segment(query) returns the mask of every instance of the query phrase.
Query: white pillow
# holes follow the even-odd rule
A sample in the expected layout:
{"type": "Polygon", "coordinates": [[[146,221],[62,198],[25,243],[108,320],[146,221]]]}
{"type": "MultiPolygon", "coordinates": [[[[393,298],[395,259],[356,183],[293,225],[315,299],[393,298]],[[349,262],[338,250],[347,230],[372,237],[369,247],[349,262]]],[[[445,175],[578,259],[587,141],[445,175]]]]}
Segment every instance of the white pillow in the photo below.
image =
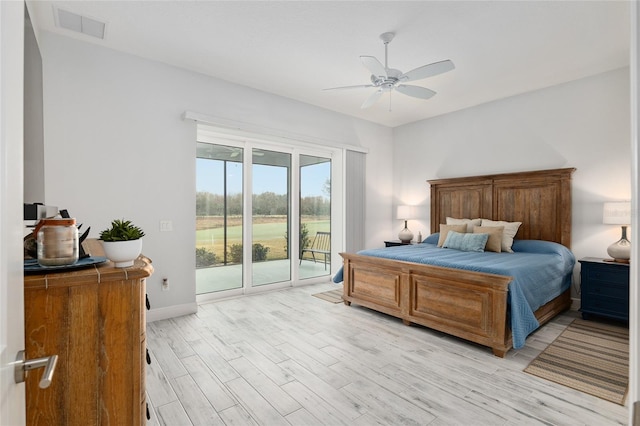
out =
{"type": "Polygon", "coordinates": [[[483,220],[479,218],[475,219],[460,219],[448,217],[446,217],[446,224],[449,225],[455,225],[464,224],[467,226],[466,233],[470,233],[473,232],[473,228],[476,226],[480,226],[482,221],[483,220]]]}
{"type": "Polygon", "coordinates": [[[522,223],[518,222],[494,221],[486,219],[482,219],[482,227],[497,227],[502,226],[504,227],[502,237],[502,241],[501,250],[506,252],[513,253],[512,246],[514,238],[518,231],[519,227],[522,223]]]}

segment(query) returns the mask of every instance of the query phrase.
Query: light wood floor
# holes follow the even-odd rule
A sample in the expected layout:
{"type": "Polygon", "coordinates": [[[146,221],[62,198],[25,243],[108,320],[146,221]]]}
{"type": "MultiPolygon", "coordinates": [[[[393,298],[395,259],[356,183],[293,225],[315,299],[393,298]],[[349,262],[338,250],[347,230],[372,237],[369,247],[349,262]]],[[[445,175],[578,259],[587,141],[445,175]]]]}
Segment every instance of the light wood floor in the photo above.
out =
{"type": "Polygon", "coordinates": [[[147,336],[152,362],[147,368],[147,390],[153,425],[384,425],[501,425],[524,424],[567,425],[601,425],[627,424],[627,408],[555,384],[522,372],[531,360],[552,341],[578,315],[574,312],[561,315],[529,337],[525,348],[510,351],[505,359],[496,358],[489,349],[465,342],[422,327],[403,325],[401,321],[360,307],[333,304],[310,295],[339,287],[334,284],[320,284],[200,305],[198,314],[149,323],[147,336]]]}

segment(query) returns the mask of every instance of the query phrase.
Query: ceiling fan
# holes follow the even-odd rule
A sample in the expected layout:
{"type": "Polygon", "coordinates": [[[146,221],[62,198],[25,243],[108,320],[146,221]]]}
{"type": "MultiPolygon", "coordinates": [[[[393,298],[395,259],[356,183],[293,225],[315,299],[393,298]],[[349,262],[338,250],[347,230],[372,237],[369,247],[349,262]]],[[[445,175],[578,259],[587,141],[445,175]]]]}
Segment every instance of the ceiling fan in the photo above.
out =
{"type": "Polygon", "coordinates": [[[376,88],[376,91],[369,96],[360,107],[363,109],[370,107],[381,97],[383,93],[395,90],[403,94],[420,99],[428,99],[434,96],[436,92],[426,88],[418,86],[404,84],[404,83],[419,80],[441,74],[456,68],[451,60],[445,60],[433,63],[416,68],[406,73],[403,73],[397,69],[389,68],[388,63],[388,44],[395,38],[395,33],[391,32],[387,32],[380,35],[385,47],[385,61],[384,66],[377,58],[370,56],[360,56],[362,63],[371,73],[371,84],[329,88],[323,90],[337,90],[363,88],[376,88]]]}

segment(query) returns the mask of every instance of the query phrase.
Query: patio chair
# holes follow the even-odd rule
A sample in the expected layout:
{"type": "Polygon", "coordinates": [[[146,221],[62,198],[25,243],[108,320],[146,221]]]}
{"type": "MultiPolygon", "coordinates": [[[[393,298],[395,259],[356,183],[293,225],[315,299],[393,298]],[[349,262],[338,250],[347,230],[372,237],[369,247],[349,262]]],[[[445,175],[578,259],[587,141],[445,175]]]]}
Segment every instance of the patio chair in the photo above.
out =
{"type": "Polygon", "coordinates": [[[317,262],[316,254],[325,256],[323,257],[325,271],[327,265],[328,259],[330,261],[330,232],[317,232],[310,246],[301,250],[300,263],[302,262],[305,253],[310,253],[315,264],[317,262]]]}

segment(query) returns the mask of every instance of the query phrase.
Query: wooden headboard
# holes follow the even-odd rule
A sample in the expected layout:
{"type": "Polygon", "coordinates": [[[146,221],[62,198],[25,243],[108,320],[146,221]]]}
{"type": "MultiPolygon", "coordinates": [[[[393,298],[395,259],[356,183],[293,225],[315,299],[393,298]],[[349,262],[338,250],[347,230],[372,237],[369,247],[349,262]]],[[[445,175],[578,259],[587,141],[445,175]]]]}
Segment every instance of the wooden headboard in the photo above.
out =
{"type": "Polygon", "coordinates": [[[576,168],[559,169],[432,180],[428,181],[431,187],[431,233],[439,232],[439,225],[446,223],[446,217],[465,218],[482,218],[494,220],[517,221],[522,222],[515,239],[533,239],[557,242],[569,248],[571,244],[571,222],[572,212],[571,189],[571,177],[576,168]]]}

